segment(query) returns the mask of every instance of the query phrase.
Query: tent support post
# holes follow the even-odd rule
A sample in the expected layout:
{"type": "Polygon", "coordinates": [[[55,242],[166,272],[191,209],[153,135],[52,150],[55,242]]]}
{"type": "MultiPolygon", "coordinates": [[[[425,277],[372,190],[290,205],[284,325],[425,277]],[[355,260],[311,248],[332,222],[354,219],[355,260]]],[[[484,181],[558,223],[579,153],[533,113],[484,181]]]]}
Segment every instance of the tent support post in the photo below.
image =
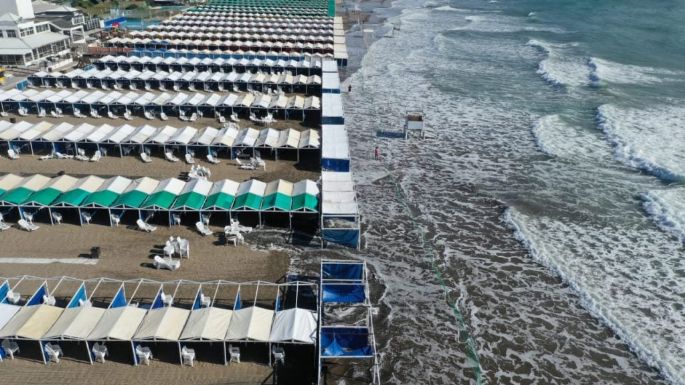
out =
{"type": "Polygon", "coordinates": [[[89,359],[90,364],[93,365],[93,361],[92,356],[90,353],[90,351],[89,346],[87,341],[84,341],[85,346],[86,348],[86,352],[89,359]]]}

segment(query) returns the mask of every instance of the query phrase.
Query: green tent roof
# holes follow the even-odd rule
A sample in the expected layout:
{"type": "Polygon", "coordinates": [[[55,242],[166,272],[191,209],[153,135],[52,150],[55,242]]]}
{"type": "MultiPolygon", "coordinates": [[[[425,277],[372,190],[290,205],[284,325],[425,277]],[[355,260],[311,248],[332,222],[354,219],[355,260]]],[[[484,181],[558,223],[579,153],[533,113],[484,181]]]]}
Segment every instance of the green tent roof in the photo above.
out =
{"type": "Polygon", "coordinates": [[[90,205],[104,207],[110,207],[111,204],[116,201],[119,195],[112,191],[108,190],[101,190],[91,194],[82,202],[82,206],[90,205]]]}
{"type": "Polygon", "coordinates": [[[175,200],[177,196],[167,191],[159,191],[149,196],[149,197],[143,204],[141,208],[146,209],[168,209],[172,205],[175,200]]]}
{"type": "Polygon", "coordinates": [[[318,209],[318,197],[308,194],[300,194],[293,197],[292,205],[291,210],[294,211],[312,211],[316,212],[318,209]]]}
{"type": "Polygon", "coordinates": [[[235,199],[233,206],[234,210],[246,209],[253,210],[260,210],[261,207],[262,197],[258,195],[251,193],[247,193],[239,196],[235,199]]]}
{"type": "Polygon", "coordinates": [[[186,193],[179,196],[174,203],[172,209],[183,209],[200,210],[203,206],[204,201],[205,203],[205,196],[196,192],[190,192],[186,193]]]}
{"type": "Polygon", "coordinates": [[[34,193],[25,200],[21,204],[35,203],[42,206],[48,206],[60,196],[61,191],[53,188],[47,188],[42,190],[41,190],[34,193]]]}
{"type": "Polygon", "coordinates": [[[35,192],[31,190],[24,187],[18,187],[7,192],[0,197],[0,201],[9,203],[17,205],[23,202],[31,196],[35,192]]]}
{"type": "Polygon", "coordinates": [[[282,193],[275,193],[264,197],[261,208],[263,210],[269,210],[276,209],[282,211],[290,211],[292,203],[292,197],[282,193]]]}
{"type": "Polygon", "coordinates": [[[149,195],[141,191],[137,190],[132,190],[119,196],[116,200],[110,207],[119,207],[140,208],[149,196],[149,195]]]}
{"type": "Polygon", "coordinates": [[[80,205],[91,193],[87,191],[80,189],[73,189],[75,190],[68,191],[60,195],[53,203],[53,205],[60,205],[73,206],[75,207],[80,205]]]}
{"type": "Polygon", "coordinates": [[[225,193],[219,192],[208,197],[203,207],[205,209],[215,208],[217,209],[230,210],[231,207],[235,199],[235,197],[225,193]]]}

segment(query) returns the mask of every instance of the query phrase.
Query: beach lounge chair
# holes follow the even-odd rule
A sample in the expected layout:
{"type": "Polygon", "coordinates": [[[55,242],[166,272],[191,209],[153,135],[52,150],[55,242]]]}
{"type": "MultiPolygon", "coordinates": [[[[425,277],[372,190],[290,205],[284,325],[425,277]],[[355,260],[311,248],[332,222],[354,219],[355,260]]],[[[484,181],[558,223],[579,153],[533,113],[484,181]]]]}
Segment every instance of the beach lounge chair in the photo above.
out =
{"type": "Polygon", "coordinates": [[[180,261],[178,260],[174,260],[170,258],[164,258],[160,256],[156,255],[155,254],[153,264],[156,269],[165,269],[173,271],[178,269],[179,267],[180,269],[180,261]]]}
{"type": "Polygon", "coordinates": [[[166,121],[168,120],[168,116],[163,112],[160,113],[160,118],[162,121],[166,121]]]}
{"type": "Polygon", "coordinates": [[[230,222],[230,226],[235,232],[248,233],[252,232],[253,228],[252,227],[244,226],[240,225],[239,221],[231,218],[230,222]]]}
{"type": "Polygon", "coordinates": [[[149,120],[153,120],[155,117],[153,112],[149,111],[145,110],[147,111],[144,111],[144,117],[148,119],[149,120]]]}
{"type": "Polygon", "coordinates": [[[213,234],[213,232],[209,229],[207,225],[200,221],[199,221],[197,222],[196,223],[196,228],[198,232],[204,236],[208,236],[213,234]]]}
{"type": "Polygon", "coordinates": [[[130,110],[127,110],[125,111],[123,116],[125,120],[130,120],[134,119],[132,118],[130,110]]]}
{"type": "Polygon", "coordinates": [[[20,219],[17,224],[22,229],[26,231],[31,232],[36,230],[39,229],[39,226],[30,223],[26,220],[24,219],[20,219]]]}
{"type": "Polygon", "coordinates": [[[74,108],[73,110],[74,116],[78,118],[81,118],[85,117],[78,108],[74,108]]]}
{"type": "Polygon", "coordinates": [[[198,118],[198,114],[196,113],[192,113],[190,117],[188,119],[189,122],[195,122],[198,118]]]}
{"type": "Polygon", "coordinates": [[[248,170],[254,170],[255,168],[254,164],[251,162],[247,163],[243,163],[239,158],[235,158],[236,162],[239,168],[239,169],[248,170]]]}
{"type": "Polygon", "coordinates": [[[240,348],[236,346],[230,345],[229,346],[230,362],[240,363],[240,348]]]}
{"type": "Polygon", "coordinates": [[[18,109],[18,114],[23,117],[24,117],[28,115],[28,110],[25,108],[23,107],[18,109]]]}
{"type": "Polygon", "coordinates": [[[108,350],[104,343],[95,342],[91,350],[94,358],[97,362],[105,363],[105,357],[108,356],[108,350]]]}
{"type": "Polygon", "coordinates": [[[152,160],[150,156],[145,152],[141,152],[140,155],[141,160],[145,163],[149,163],[153,161],[152,160]]]}
{"type": "Polygon", "coordinates": [[[91,162],[97,162],[102,158],[102,154],[100,150],[96,150],[94,154],[90,159],[91,162]]]}
{"type": "Polygon", "coordinates": [[[51,154],[46,155],[39,157],[39,160],[43,160],[41,161],[53,159],[55,158],[55,155],[51,153],[51,154]]]}
{"type": "Polygon", "coordinates": [[[11,160],[16,160],[20,158],[16,151],[14,149],[10,148],[7,152],[8,156],[11,160]]]}
{"type": "Polygon", "coordinates": [[[194,164],[195,162],[192,155],[193,154],[187,153],[185,155],[185,162],[188,164],[194,164]]]}
{"type": "Polygon", "coordinates": [[[52,110],[50,113],[51,116],[57,118],[63,117],[62,116],[61,112],[58,112],[58,110],[52,110]]]}
{"type": "Polygon", "coordinates": [[[206,158],[209,163],[215,164],[219,164],[220,162],[214,155],[210,153],[209,155],[208,153],[206,158]]]}
{"type": "Polygon", "coordinates": [[[148,224],[141,219],[139,219],[136,221],[137,227],[138,225],[139,230],[147,232],[152,232],[156,230],[158,228],[149,224],[148,224]]]}
{"type": "Polygon", "coordinates": [[[55,224],[61,224],[63,217],[61,213],[54,211],[51,214],[53,221],[57,223],[55,224]]]}
{"type": "Polygon", "coordinates": [[[108,115],[108,118],[113,119],[118,119],[118,116],[117,116],[110,110],[107,115],[108,115]]]}
{"type": "Polygon", "coordinates": [[[95,109],[91,109],[90,116],[95,119],[100,118],[100,116],[97,110],[95,109]]]}
{"type": "Polygon", "coordinates": [[[0,212],[0,231],[3,231],[9,229],[11,226],[5,222],[4,221],[4,217],[0,212]]]}
{"type": "Polygon", "coordinates": [[[44,350],[47,356],[48,360],[52,362],[59,363],[60,361],[59,356],[63,356],[63,352],[60,346],[56,344],[46,343],[45,347],[44,345],[44,350]]]}
{"type": "Polygon", "coordinates": [[[149,347],[145,347],[140,345],[137,345],[135,351],[138,362],[149,366],[150,362],[153,358],[152,353],[149,347]]]}
{"type": "Polygon", "coordinates": [[[193,367],[195,358],[195,353],[194,349],[187,348],[186,346],[183,346],[181,352],[183,364],[186,365],[193,367]]]}
{"type": "Polygon", "coordinates": [[[230,116],[231,121],[236,122],[236,123],[240,121],[240,119],[238,117],[237,113],[232,113],[230,116]]]}
{"type": "Polygon", "coordinates": [[[44,108],[40,108],[38,112],[38,117],[42,117],[41,118],[46,116],[46,110],[44,108]]]}
{"type": "Polygon", "coordinates": [[[5,351],[5,352],[13,361],[15,354],[19,353],[20,350],[18,344],[14,341],[4,339],[0,345],[5,351]]]}
{"type": "Polygon", "coordinates": [[[171,162],[178,162],[179,160],[178,158],[174,156],[172,151],[166,151],[165,154],[165,159],[171,162]]]}
{"type": "Polygon", "coordinates": [[[66,155],[59,152],[55,152],[55,157],[56,155],[57,159],[72,159],[75,157],[71,155],[66,155]]]}

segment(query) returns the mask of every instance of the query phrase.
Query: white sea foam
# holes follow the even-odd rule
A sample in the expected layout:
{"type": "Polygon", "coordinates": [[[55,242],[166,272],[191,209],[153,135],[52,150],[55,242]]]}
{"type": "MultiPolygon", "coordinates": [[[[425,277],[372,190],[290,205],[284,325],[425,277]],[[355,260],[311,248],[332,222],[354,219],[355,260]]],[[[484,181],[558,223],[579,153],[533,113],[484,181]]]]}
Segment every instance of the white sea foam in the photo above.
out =
{"type": "Polygon", "coordinates": [[[593,57],[588,60],[588,65],[591,71],[589,77],[590,81],[596,85],[605,82],[617,84],[653,84],[673,80],[682,80],[683,73],[657,68],[623,64],[599,58],[593,57]]]}
{"type": "Polygon", "coordinates": [[[469,22],[467,25],[454,28],[452,30],[464,30],[481,32],[502,33],[531,32],[532,31],[558,33],[564,33],[561,29],[554,27],[538,24],[528,24],[528,18],[523,17],[507,16],[495,14],[479,14],[466,16],[465,19],[469,22]]]}
{"type": "Polygon", "coordinates": [[[609,104],[599,106],[597,118],[598,124],[614,147],[616,157],[630,166],[644,170],[666,181],[682,180],[685,176],[685,122],[683,118],[685,114],[685,108],[667,105],[655,106],[643,109],[633,108],[624,108],[609,104]]]}
{"type": "Polygon", "coordinates": [[[589,69],[581,57],[575,56],[567,50],[573,46],[566,44],[555,44],[540,40],[533,39],[528,41],[527,45],[537,48],[545,54],[546,58],[539,63],[537,73],[541,75],[546,81],[554,85],[563,86],[580,86],[588,84],[589,69]]]}
{"type": "Polygon", "coordinates": [[[657,230],[636,233],[633,229],[602,225],[594,226],[580,226],[557,219],[528,216],[510,208],[505,211],[502,220],[513,230],[516,237],[537,261],[554,271],[580,295],[584,305],[630,345],[632,350],[651,366],[659,368],[663,375],[674,383],[682,384],[685,380],[685,368],[682,358],[685,353],[685,318],[680,310],[685,286],[678,272],[683,266],[679,247],[657,230]]]}
{"type": "Polygon", "coordinates": [[[466,11],[466,10],[455,8],[451,6],[447,5],[443,6],[442,6],[435,8],[435,10],[440,11],[446,11],[457,12],[466,11]]]}
{"type": "Polygon", "coordinates": [[[685,242],[685,189],[681,188],[673,188],[662,190],[654,190],[641,194],[644,209],[661,229],[671,233],[678,238],[681,242],[685,242]]]}
{"type": "Polygon", "coordinates": [[[532,130],[536,143],[541,150],[549,155],[560,157],[576,159],[580,157],[586,160],[592,158],[603,158],[608,152],[608,146],[602,143],[600,139],[594,134],[579,127],[575,127],[567,122],[559,115],[554,114],[542,117],[534,123],[532,130]]]}

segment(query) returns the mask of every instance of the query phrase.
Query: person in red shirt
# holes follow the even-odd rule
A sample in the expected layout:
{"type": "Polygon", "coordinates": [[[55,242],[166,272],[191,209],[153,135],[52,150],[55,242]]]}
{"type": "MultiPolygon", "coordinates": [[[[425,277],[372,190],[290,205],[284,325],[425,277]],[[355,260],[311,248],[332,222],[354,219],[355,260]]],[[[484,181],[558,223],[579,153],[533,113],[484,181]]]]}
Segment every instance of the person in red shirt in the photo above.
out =
{"type": "Polygon", "coordinates": [[[381,155],[380,150],[380,149],[377,145],[374,150],[374,156],[376,160],[380,160],[381,155]]]}

